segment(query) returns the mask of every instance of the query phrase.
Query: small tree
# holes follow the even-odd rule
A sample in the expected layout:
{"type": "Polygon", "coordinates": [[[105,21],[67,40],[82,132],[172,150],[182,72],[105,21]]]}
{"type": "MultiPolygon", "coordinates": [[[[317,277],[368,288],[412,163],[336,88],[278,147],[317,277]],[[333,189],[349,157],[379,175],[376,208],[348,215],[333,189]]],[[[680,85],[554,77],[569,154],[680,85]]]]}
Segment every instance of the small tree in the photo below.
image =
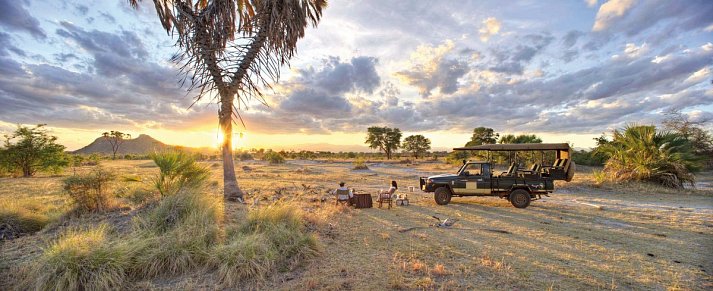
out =
{"type": "Polygon", "coordinates": [[[400,129],[396,128],[380,127],[368,127],[367,138],[365,142],[370,148],[375,149],[379,149],[384,152],[387,157],[387,159],[391,159],[392,153],[400,147],[400,143],[402,134],[400,129]]]}
{"type": "Polygon", "coordinates": [[[105,138],[104,139],[108,141],[112,147],[113,157],[112,159],[116,159],[116,154],[121,144],[127,139],[131,139],[131,135],[130,134],[126,134],[119,131],[111,131],[109,132],[105,132],[101,135],[105,138]]]}
{"type": "Polygon", "coordinates": [[[516,136],[511,134],[508,134],[501,137],[499,142],[502,144],[511,144],[532,143],[542,143],[542,139],[533,134],[529,135],[520,135],[516,136]]]}
{"type": "Polygon", "coordinates": [[[421,156],[425,155],[427,151],[431,149],[431,141],[427,138],[422,135],[412,135],[405,138],[402,147],[405,150],[412,153],[414,158],[418,159],[420,155],[421,156]]]}
{"type": "Polygon", "coordinates": [[[470,141],[465,144],[465,146],[473,146],[487,144],[495,144],[499,138],[499,134],[494,132],[495,131],[491,128],[482,127],[478,127],[473,129],[473,134],[470,141]]]}
{"type": "Polygon", "coordinates": [[[33,128],[18,126],[18,129],[11,135],[5,135],[6,141],[3,149],[0,149],[0,159],[5,168],[10,172],[21,170],[23,177],[29,177],[35,174],[37,170],[57,169],[67,165],[64,155],[64,146],[56,143],[57,137],[49,135],[44,127],[46,124],[39,124],[33,128]]]}

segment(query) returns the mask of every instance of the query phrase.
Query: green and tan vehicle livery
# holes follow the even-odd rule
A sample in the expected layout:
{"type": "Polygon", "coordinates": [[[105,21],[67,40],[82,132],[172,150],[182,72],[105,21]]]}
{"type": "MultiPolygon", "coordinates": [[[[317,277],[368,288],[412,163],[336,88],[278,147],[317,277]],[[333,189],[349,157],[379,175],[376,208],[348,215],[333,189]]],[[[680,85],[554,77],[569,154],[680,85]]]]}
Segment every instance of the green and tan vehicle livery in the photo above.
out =
{"type": "Polygon", "coordinates": [[[575,164],[571,159],[571,147],[565,143],[555,144],[490,144],[468,147],[454,148],[454,150],[487,151],[490,158],[492,151],[509,152],[511,157],[517,160],[517,152],[528,151],[542,153],[540,163],[534,163],[525,169],[519,168],[516,162],[511,162],[507,171],[494,173],[492,161],[466,161],[455,174],[444,174],[420,178],[420,187],[422,191],[434,193],[434,198],[437,204],[442,205],[448,204],[452,197],[475,196],[494,196],[507,199],[517,208],[524,208],[529,206],[530,202],[541,198],[542,194],[546,196],[554,191],[554,180],[572,181],[575,170],[575,164]],[[546,151],[554,151],[556,157],[552,165],[542,165],[546,151]]]}

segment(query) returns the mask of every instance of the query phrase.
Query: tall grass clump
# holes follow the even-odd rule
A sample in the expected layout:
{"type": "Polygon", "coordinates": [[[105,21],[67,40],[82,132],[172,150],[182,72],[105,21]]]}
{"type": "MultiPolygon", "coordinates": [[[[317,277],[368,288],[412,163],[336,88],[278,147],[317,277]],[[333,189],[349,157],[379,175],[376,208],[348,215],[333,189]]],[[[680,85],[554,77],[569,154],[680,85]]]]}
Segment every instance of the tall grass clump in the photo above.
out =
{"type": "Polygon", "coordinates": [[[51,221],[50,217],[46,214],[26,208],[16,204],[6,203],[0,203],[0,240],[5,239],[12,239],[22,234],[29,233],[33,233],[39,231],[51,221]]]}
{"type": "Polygon", "coordinates": [[[264,155],[262,159],[269,162],[271,164],[281,164],[285,162],[285,158],[279,153],[271,150],[268,150],[264,155]]]}
{"type": "Polygon", "coordinates": [[[137,259],[136,272],[141,276],[153,276],[165,274],[180,274],[205,265],[208,259],[210,248],[217,243],[220,236],[220,228],[223,218],[223,205],[221,200],[214,196],[206,195],[193,190],[179,192],[175,195],[166,197],[151,211],[136,220],[136,239],[146,241],[149,245],[137,259]]]}
{"type": "Polygon", "coordinates": [[[113,198],[107,190],[109,184],[115,177],[112,173],[107,171],[100,167],[95,167],[92,171],[87,174],[71,176],[63,180],[63,188],[68,194],[75,205],[76,209],[81,212],[106,211],[113,207],[114,203],[113,198]]]}
{"type": "Polygon", "coordinates": [[[629,125],[622,131],[617,130],[613,131],[613,140],[599,146],[596,150],[610,157],[605,164],[604,170],[610,180],[619,181],[650,181],[674,188],[682,188],[685,183],[695,184],[695,176],[691,173],[699,169],[700,158],[694,154],[693,149],[689,141],[679,134],[665,131],[657,131],[655,126],[645,126],[629,125]]]}
{"type": "Polygon", "coordinates": [[[222,284],[233,285],[243,280],[258,280],[263,279],[276,269],[282,271],[292,268],[307,259],[315,257],[320,252],[316,237],[306,231],[304,223],[304,215],[299,208],[283,204],[277,204],[263,208],[252,210],[248,215],[244,224],[229,233],[227,242],[215,248],[211,253],[211,266],[215,268],[222,284]]]}
{"type": "Polygon", "coordinates": [[[369,169],[364,160],[364,159],[359,158],[353,162],[353,170],[367,170],[369,169]]]}
{"type": "Polygon", "coordinates": [[[203,184],[209,177],[209,170],[205,167],[199,165],[195,162],[195,158],[190,154],[182,151],[165,151],[167,152],[154,153],[150,155],[151,158],[160,169],[159,175],[154,180],[154,184],[162,196],[173,195],[186,188],[196,188],[203,184]]]}
{"type": "Polygon", "coordinates": [[[36,261],[28,267],[28,273],[22,283],[27,289],[44,290],[98,290],[117,289],[127,280],[126,269],[130,267],[132,256],[132,246],[124,243],[114,243],[109,240],[107,227],[103,225],[96,228],[84,231],[76,230],[70,230],[48,246],[36,261]]]}

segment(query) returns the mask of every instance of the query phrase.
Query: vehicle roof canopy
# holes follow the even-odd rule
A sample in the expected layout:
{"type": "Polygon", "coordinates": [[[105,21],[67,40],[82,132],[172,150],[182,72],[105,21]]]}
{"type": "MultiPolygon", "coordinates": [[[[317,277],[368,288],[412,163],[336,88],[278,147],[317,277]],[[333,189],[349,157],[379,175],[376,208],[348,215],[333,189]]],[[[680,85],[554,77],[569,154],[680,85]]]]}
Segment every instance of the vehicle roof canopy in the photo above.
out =
{"type": "Polygon", "coordinates": [[[522,144],[487,144],[474,146],[460,147],[452,149],[454,150],[473,150],[496,151],[542,151],[547,150],[570,151],[570,146],[566,143],[524,143],[522,144]]]}

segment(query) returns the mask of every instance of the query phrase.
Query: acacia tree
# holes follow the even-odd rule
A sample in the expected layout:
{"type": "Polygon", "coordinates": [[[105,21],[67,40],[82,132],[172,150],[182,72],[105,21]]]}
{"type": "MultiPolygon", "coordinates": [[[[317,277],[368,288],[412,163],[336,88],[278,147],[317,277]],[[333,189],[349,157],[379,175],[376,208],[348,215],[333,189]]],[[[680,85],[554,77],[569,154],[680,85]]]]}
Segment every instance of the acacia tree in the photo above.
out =
{"type": "Polygon", "coordinates": [[[111,131],[109,132],[105,132],[102,134],[103,138],[109,142],[112,148],[113,155],[113,159],[116,159],[116,154],[121,144],[127,139],[131,139],[131,135],[130,134],[126,134],[119,131],[111,131]]]}
{"type": "MultiPolygon", "coordinates": [[[[296,41],[304,36],[306,27],[310,24],[316,26],[322,15],[322,10],[326,5],[326,0],[297,0],[275,1],[239,0],[153,0],[160,22],[169,34],[173,31],[177,35],[180,54],[173,60],[182,64],[181,68],[185,81],[190,80],[188,89],[197,92],[196,101],[207,97],[212,100],[216,100],[220,107],[218,114],[219,124],[223,133],[222,153],[223,165],[224,195],[227,200],[242,201],[243,193],[239,188],[235,174],[232,150],[232,125],[235,119],[242,121],[239,111],[250,99],[254,98],[266,105],[261,90],[270,87],[271,82],[278,82],[281,66],[287,64],[296,51],[296,41]]],[[[133,7],[137,7],[139,0],[128,0],[133,7]]]]}
{"type": "Polygon", "coordinates": [[[393,151],[397,150],[400,146],[401,138],[402,134],[399,128],[377,127],[369,127],[367,131],[367,138],[365,142],[370,148],[374,149],[378,149],[384,152],[387,157],[387,159],[391,159],[393,151]]]}
{"type": "Polygon", "coordinates": [[[490,128],[482,127],[474,128],[473,133],[471,140],[466,143],[465,146],[473,146],[487,144],[495,144],[499,138],[499,134],[494,132],[494,129],[490,128]]]}
{"type": "Polygon", "coordinates": [[[407,151],[413,154],[414,158],[418,159],[420,155],[421,156],[425,155],[427,151],[431,149],[431,141],[427,138],[422,135],[412,135],[405,138],[402,144],[402,148],[407,151]]]}
{"type": "Polygon", "coordinates": [[[57,169],[67,166],[67,161],[64,155],[64,146],[56,143],[57,137],[49,135],[44,128],[45,124],[40,124],[33,128],[19,126],[15,132],[11,135],[5,135],[5,141],[4,148],[0,148],[0,162],[11,172],[17,170],[21,170],[24,177],[29,177],[35,174],[36,170],[57,169]]]}

